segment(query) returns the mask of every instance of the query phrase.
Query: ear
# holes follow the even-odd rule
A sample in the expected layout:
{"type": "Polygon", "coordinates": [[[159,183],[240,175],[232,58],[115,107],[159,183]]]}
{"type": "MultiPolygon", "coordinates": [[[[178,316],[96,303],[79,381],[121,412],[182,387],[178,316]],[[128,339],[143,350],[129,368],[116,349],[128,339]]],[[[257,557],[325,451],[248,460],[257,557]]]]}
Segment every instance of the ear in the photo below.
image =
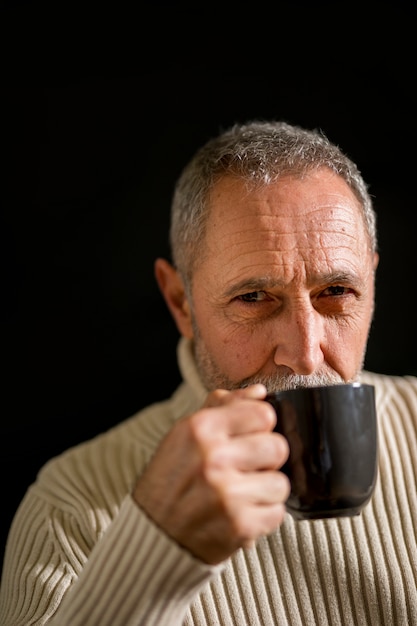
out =
{"type": "Polygon", "coordinates": [[[177,271],[169,262],[161,258],[156,259],[154,267],[155,275],[159,288],[173,317],[180,334],[191,339],[193,335],[191,309],[185,291],[185,287],[182,279],[177,271]]]}
{"type": "Polygon", "coordinates": [[[373,261],[373,266],[375,272],[379,263],[379,255],[376,251],[374,254],[373,261]]]}

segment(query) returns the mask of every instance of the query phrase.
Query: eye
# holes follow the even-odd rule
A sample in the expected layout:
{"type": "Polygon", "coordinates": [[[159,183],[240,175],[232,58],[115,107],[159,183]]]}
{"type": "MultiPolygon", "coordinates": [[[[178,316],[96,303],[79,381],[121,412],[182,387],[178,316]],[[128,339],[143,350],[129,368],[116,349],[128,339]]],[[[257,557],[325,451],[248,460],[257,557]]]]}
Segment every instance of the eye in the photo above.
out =
{"type": "Polygon", "coordinates": [[[329,287],[322,292],[323,297],[324,296],[342,296],[347,295],[352,293],[352,289],[339,285],[335,285],[329,287]]]}
{"type": "Polygon", "coordinates": [[[266,299],[266,295],[264,291],[254,291],[239,296],[238,299],[246,303],[255,303],[263,301],[266,299]]]}

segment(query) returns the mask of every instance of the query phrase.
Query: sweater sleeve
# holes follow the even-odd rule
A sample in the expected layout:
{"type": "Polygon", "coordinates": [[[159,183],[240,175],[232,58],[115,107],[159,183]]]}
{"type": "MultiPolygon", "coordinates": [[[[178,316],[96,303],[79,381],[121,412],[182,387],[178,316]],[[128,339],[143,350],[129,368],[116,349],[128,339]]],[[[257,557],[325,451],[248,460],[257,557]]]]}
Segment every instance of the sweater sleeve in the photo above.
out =
{"type": "Polygon", "coordinates": [[[126,496],[118,513],[89,553],[87,538],[71,517],[58,510],[53,510],[30,491],[22,504],[22,508],[11,531],[6,554],[8,578],[2,581],[0,623],[4,626],[25,626],[29,624],[57,626],[113,626],[117,624],[141,626],[181,624],[185,613],[194,597],[221,567],[211,567],[194,558],[163,533],[134,502],[130,495],[126,496]]]}

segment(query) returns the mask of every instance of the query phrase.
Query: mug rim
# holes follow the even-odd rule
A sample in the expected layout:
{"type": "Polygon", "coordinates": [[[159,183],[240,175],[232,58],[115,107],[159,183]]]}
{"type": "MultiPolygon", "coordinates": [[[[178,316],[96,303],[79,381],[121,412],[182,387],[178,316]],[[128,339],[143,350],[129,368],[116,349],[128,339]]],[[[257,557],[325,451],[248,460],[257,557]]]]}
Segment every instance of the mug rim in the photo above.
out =
{"type": "Polygon", "coordinates": [[[292,388],[276,390],[274,391],[268,391],[265,397],[265,399],[276,396],[278,394],[290,392],[307,391],[313,391],[317,390],[320,391],[325,389],[334,388],[346,389],[347,388],[364,388],[375,389],[375,386],[373,384],[357,381],[352,382],[342,383],[337,383],[325,385],[301,386],[297,386],[292,388]]]}

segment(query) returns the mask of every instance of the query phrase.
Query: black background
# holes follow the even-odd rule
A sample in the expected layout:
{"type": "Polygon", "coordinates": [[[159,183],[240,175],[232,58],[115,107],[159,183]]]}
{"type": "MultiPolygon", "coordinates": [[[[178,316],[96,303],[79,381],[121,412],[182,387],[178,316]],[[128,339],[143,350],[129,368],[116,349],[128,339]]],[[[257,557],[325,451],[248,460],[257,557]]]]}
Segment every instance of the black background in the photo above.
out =
{"type": "Polygon", "coordinates": [[[153,279],[154,258],[168,255],[167,233],[172,186],[183,165],[201,143],[231,123],[252,118],[279,118],[322,130],[357,162],[374,197],[378,216],[381,260],[377,276],[377,307],[366,360],[367,368],[390,374],[417,374],[415,318],[417,213],[415,203],[416,157],[415,35],[412,15],[400,4],[357,5],[344,3],[211,4],[165,3],[141,4],[139,14],[120,5],[102,10],[71,4],[3,3],[1,12],[2,78],[2,254],[3,368],[1,436],[2,546],[15,508],[41,465],[53,455],[113,425],[150,402],[168,396],[179,381],[175,356],[177,333],[153,279]]]}

